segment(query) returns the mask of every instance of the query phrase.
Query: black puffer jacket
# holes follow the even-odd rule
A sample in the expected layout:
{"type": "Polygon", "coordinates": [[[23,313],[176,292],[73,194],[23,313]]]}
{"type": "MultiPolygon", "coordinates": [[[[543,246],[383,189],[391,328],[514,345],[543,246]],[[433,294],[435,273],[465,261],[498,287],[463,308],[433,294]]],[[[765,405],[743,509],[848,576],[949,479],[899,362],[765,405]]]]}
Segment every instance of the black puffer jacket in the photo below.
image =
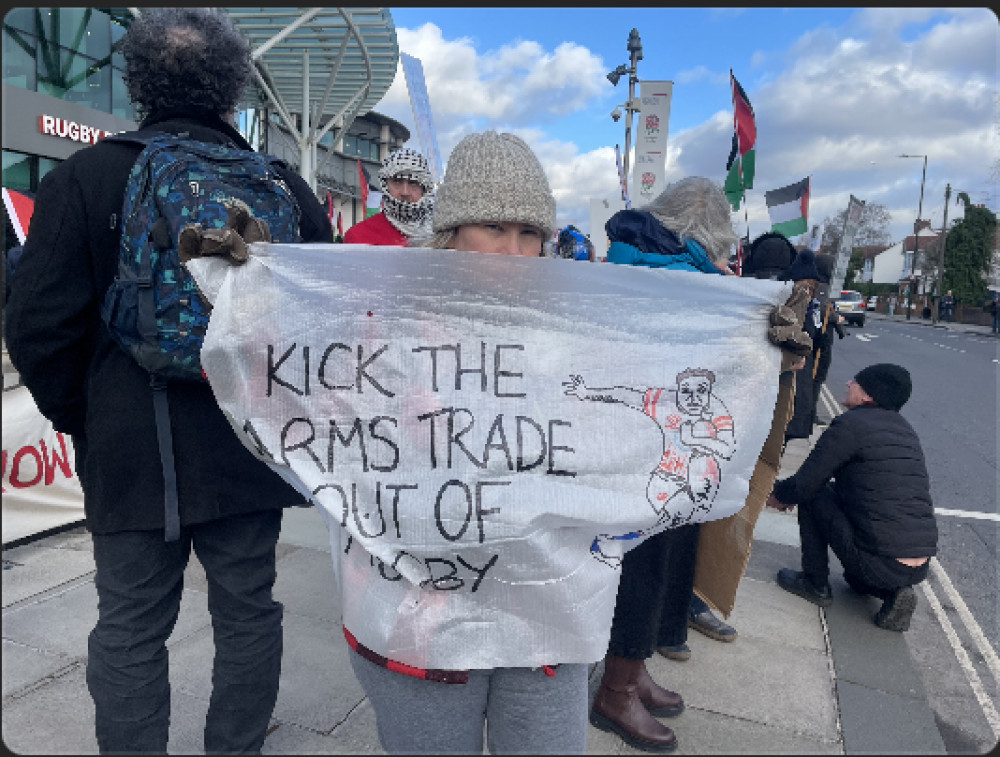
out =
{"type": "Polygon", "coordinates": [[[854,527],[858,546],[869,552],[890,557],[922,557],[935,555],[938,535],[923,452],[918,438],[909,423],[897,412],[874,406],[858,406],[833,419],[797,472],[792,477],[775,483],[774,494],[779,501],[788,504],[805,504],[832,478],[836,479],[834,486],[840,505],[854,527]]]}
{"type": "MultiPolygon", "coordinates": [[[[31,227],[5,316],[7,346],[13,363],[42,412],[58,430],[72,434],[85,500],[86,525],[95,533],[164,528],[164,488],[148,374],[113,341],[99,314],[100,304],[118,269],[119,225],[127,177],[141,146],[100,142],[73,155],[45,177],[39,187],[31,227]]],[[[301,504],[303,498],[244,448],[216,403],[209,385],[174,381],[168,390],[182,525],[189,525],[231,515],[301,504]]],[[[144,121],[143,128],[174,133],[188,131],[195,139],[250,147],[237,132],[218,118],[160,117],[144,121]]],[[[326,213],[303,179],[289,169],[282,177],[293,190],[301,209],[300,233],[306,242],[331,242],[332,232],[326,213]]]]}

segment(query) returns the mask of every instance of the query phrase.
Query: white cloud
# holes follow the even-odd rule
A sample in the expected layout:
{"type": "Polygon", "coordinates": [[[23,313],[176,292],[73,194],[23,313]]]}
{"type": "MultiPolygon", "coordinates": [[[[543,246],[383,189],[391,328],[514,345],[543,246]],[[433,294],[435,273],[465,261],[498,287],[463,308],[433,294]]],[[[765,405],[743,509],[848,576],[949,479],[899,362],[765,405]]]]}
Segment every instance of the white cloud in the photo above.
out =
{"type": "MultiPolygon", "coordinates": [[[[981,198],[984,189],[997,190],[988,173],[996,157],[998,23],[995,15],[986,10],[883,9],[860,10],[842,28],[818,27],[781,48],[753,54],[754,72],[737,73],[756,110],[758,130],[756,183],[748,195],[747,213],[752,236],[769,228],[763,191],[813,176],[812,221],[819,221],[845,208],[850,195],[886,205],[893,214],[892,236],[898,239],[912,224],[918,203],[921,165],[894,157],[901,153],[929,155],[923,216],[941,224],[944,184],[981,198]]],[[[601,58],[579,43],[565,42],[550,50],[530,39],[515,40],[497,49],[477,51],[472,38],[444,39],[440,29],[430,22],[415,30],[397,29],[400,49],[422,60],[443,159],[465,134],[489,128],[518,132],[535,149],[546,170],[557,201],[560,224],[571,222],[588,231],[590,198],[619,196],[613,146],[581,151],[569,135],[557,140],[545,132],[562,119],[601,112],[612,91],[601,58]]],[[[671,128],[667,167],[667,181],[694,174],[722,181],[732,135],[732,113],[728,106],[688,129],[671,128]]],[[[409,125],[413,121],[401,70],[378,110],[409,125]]],[[[728,74],[697,64],[672,75],[679,85],[728,87],[728,74]]],[[[738,215],[741,234],[746,223],[742,209],[738,215]]]]}
{"type": "MultiPolygon", "coordinates": [[[[469,37],[446,41],[437,25],[428,22],[416,30],[396,29],[400,50],[421,60],[435,120],[447,130],[453,121],[463,122],[465,131],[487,127],[512,127],[541,123],[567,115],[587,105],[589,101],[609,91],[601,59],[582,46],[566,41],[548,53],[537,42],[522,40],[505,45],[497,50],[478,52],[469,37]]],[[[405,81],[400,64],[396,79],[378,108],[387,115],[408,122],[409,104],[405,81]]]]}

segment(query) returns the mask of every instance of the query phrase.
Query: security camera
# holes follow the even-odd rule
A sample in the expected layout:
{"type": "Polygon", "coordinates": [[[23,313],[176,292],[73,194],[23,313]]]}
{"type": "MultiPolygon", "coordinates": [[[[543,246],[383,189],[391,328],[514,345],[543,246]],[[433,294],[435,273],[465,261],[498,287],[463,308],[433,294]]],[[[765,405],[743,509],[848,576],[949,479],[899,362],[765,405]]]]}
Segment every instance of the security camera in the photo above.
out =
{"type": "Polygon", "coordinates": [[[611,114],[612,119],[616,122],[619,121],[622,115],[620,108],[616,107],[611,114]]]}

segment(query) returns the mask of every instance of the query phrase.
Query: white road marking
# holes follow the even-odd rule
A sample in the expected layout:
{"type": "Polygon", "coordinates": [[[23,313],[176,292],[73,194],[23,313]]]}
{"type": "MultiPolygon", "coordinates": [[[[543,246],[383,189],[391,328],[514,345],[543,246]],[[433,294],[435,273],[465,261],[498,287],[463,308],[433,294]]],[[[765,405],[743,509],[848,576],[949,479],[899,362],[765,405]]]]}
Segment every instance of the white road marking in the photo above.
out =
{"type": "Polygon", "coordinates": [[[961,668],[965,674],[991,728],[996,736],[1000,739],[1000,717],[988,695],[966,651],[938,599],[926,581],[919,583],[932,610],[950,643],[961,668]]]}
{"type": "Polygon", "coordinates": [[[996,522],[1000,522],[1000,515],[994,513],[941,508],[934,508],[935,515],[943,515],[975,519],[990,520],[996,522]]]}
{"type": "Polygon", "coordinates": [[[864,342],[868,342],[872,340],[877,335],[856,334],[856,338],[864,342]]]}
{"type": "Polygon", "coordinates": [[[930,571],[941,584],[963,622],[975,641],[979,650],[990,669],[995,680],[1000,683],[1000,658],[975,620],[961,596],[937,560],[932,558],[930,562],[930,571]]]}

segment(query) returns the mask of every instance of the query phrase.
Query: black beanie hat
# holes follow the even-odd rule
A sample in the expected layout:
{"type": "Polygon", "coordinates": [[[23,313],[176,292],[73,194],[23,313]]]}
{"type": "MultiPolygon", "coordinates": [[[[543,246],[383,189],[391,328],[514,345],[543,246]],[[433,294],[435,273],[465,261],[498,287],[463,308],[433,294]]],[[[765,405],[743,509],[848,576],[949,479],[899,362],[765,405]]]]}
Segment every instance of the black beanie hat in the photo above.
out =
{"type": "Polygon", "coordinates": [[[910,375],[906,369],[894,364],[882,363],[869,366],[858,372],[854,380],[879,406],[885,409],[896,411],[900,410],[910,397],[912,386],[910,375]]]}
{"type": "Polygon", "coordinates": [[[822,283],[829,284],[831,281],[835,260],[835,256],[829,253],[816,253],[815,258],[815,265],[820,275],[819,280],[822,283]]]}
{"type": "Polygon", "coordinates": [[[775,278],[785,273],[796,256],[796,251],[788,239],[783,235],[777,232],[765,232],[757,237],[751,244],[748,257],[743,268],[742,276],[753,276],[757,278],[775,278]]]}
{"type": "Polygon", "coordinates": [[[800,281],[806,279],[820,280],[820,275],[815,262],[815,253],[808,250],[803,250],[796,255],[786,274],[779,278],[783,280],[790,280],[794,282],[800,281]]]}

